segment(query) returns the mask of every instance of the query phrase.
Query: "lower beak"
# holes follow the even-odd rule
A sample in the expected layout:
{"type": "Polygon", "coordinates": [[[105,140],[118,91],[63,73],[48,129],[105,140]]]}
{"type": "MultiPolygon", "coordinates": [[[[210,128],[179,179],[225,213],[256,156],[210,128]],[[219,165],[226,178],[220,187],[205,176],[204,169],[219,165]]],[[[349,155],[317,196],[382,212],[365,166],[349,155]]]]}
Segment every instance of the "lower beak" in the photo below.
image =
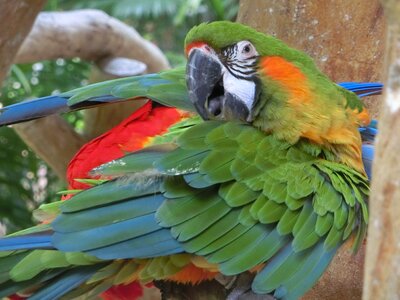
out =
{"type": "Polygon", "coordinates": [[[248,108],[234,95],[228,92],[224,89],[223,74],[227,71],[215,54],[206,53],[200,49],[193,49],[190,54],[188,60],[186,72],[186,76],[189,98],[194,105],[197,111],[203,119],[238,120],[246,121],[249,114],[248,108]]]}

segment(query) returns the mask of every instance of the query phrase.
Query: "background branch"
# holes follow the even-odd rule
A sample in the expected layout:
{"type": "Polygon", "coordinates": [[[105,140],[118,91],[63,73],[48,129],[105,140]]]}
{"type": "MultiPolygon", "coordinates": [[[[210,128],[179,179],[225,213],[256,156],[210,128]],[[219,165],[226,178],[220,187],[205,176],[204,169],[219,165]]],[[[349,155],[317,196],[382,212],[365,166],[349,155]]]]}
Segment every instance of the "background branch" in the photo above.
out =
{"type": "Polygon", "coordinates": [[[47,162],[61,179],[66,179],[66,168],[73,156],[84,143],[86,140],[73,130],[73,129],[63,118],[58,115],[54,115],[45,118],[19,124],[14,126],[15,130],[28,146],[31,147],[36,154],[47,162]]]}
{"type": "MultiPolygon", "coordinates": [[[[103,75],[95,74],[91,81],[100,81],[122,76],[118,74],[110,74],[110,61],[118,57],[123,57],[138,60],[145,64],[145,68],[137,66],[123,75],[136,75],[146,70],[150,72],[157,72],[169,67],[168,61],[158,47],[143,38],[131,27],[101,11],[95,10],[78,10],[69,12],[44,12],[40,13],[30,33],[23,43],[15,59],[16,63],[33,62],[48,59],[77,57],[96,62],[101,70],[106,69],[103,75]]],[[[137,103],[125,103],[108,108],[100,108],[87,113],[84,138],[77,134],[71,126],[62,118],[54,116],[14,126],[15,130],[34,151],[54,169],[61,178],[65,178],[66,169],[70,160],[73,156],[86,141],[102,133],[118,123],[140,106],[142,102],[137,103]]]]}
{"type": "Polygon", "coordinates": [[[16,59],[17,63],[34,62],[49,59],[79,57],[86,60],[92,61],[96,61],[105,57],[123,57],[135,59],[141,61],[146,64],[148,72],[153,73],[169,67],[168,61],[157,46],[141,37],[135,29],[99,10],[88,9],[63,12],[44,12],[40,13],[31,31],[18,52],[16,59]]]}

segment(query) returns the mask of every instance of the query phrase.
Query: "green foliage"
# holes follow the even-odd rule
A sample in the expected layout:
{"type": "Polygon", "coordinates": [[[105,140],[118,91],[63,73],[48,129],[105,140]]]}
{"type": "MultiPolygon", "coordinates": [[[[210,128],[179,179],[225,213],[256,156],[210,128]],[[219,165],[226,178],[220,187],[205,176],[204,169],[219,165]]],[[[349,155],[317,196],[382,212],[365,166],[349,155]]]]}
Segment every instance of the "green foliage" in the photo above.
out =
{"type": "MultiPolygon", "coordinates": [[[[18,229],[33,225],[30,212],[41,204],[57,199],[56,192],[63,186],[53,171],[31,151],[12,129],[7,128],[0,128],[0,143],[1,147],[0,156],[1,165],[0,172],[0,222],[6,224],[8,232],[12,232],[18,229]]],[[[86,78],[90,65],[77,59],[69,60],[59,59],[55,61],[46,61],[29,64],[14,65],[11,70],[10,75],[5,81],[3,87],[0,91],[0,105],[6,106],[25,99],[44,96],[73,88],[86,83],[86,78]]],[[[82,127],[80,114],[71,114],[66,117],[76,127],[82,127]]]]}
{"type": "MultiPolygon", "coordinates": [[[[184,37],[191,27],[200,23],[205,22],[219,20],[234,20],[238,10],[238,0],[148,0],[139,0],[135,1],[127,0],[93,0],[89,1],[77,0],[50,0],[47,6],[48,10],[67,10],[89,8],[93,8],[102,10],[114,17],[118,18],[131,25],[145,37],[155,43],[165,52],[182,53],[184,37]]],[[[171,65],[175,66],[173,60],[171,65]]]]}

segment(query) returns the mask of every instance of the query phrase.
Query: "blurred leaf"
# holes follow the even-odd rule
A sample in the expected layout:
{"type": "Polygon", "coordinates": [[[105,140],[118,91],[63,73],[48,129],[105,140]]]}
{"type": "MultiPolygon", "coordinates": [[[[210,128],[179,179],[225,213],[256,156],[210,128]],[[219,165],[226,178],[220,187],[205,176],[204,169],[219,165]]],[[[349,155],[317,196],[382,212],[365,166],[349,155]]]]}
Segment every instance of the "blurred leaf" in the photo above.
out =
{"type": "Polygon", "coordinates": [[[224,5],[224,1],[220,0],[210,0],[211,6],[213,9],[216,15],[218,20],[224,20],[224,13],[225,9],[224,5]]]}
{"type": "MultiPolygon", "coordinates": [[[[49,167],[32,152],[11,128],[0,128],[0,165],[0,222],[6,225],[8,233],[32,225],[31,211],[42,203],[46,203],[60,198],[55,193],[64,187],[63,185],[49,167]]],[[[14,65],[9,76],[5,81],[3,87],[0,91],[0,100],[3,105],[8,105],[24,99],[49,95],[55,92],[68,90],[84,84],[91,65],[78,59],[67,60],[45,61],[32,64],[26,64],[14,65]]],[[[75,113],[73,124],[79,124],[82,120],[81,114],[75,113]]]]}
{"type": "Polygon", "coordinates": [[[11,70],[15,75],[21,84],[27,94],[29,94],[32,92],[31,87],[27,78],[20,68],[16,65],[12,65],[11,70]]]}

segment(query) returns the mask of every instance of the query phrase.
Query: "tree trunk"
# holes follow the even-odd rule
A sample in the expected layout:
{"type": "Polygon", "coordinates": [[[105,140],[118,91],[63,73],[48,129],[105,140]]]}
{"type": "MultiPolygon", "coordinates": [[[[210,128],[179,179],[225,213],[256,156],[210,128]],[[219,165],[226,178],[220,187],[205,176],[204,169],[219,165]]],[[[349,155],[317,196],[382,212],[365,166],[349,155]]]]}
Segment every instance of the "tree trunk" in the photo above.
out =
{"type": "MultiPolygon", "coordinates": [[[[294,1],[288,0],[241,0],[237,21],[251,26],[265,33],[273,35],[295,48],[304,51],[314,58],[320,69],[334,81],[377,81],[382,80],[382,70],[384,47],[384,35],[385,27],[382,8],[378,0],[369,0],[367,6],[365,0],[347,0],[325,1],[301,0],[294,1]]],[[[379,102],[372,98],[366,100],[367,106],[375,118],[378,114],[379,102]]]]}
{"type": "Polygon", "coordinates": [[[363,299],[367,300],[380,299],[400,299],[400,210],[400,160],[399,156],[400,150],[399,134],[400,130],[400,2],[396,0],[382,0],[388,21],[385,76],[388,78],[380,118],[379,134],[373,168],[372,191],[370,205],[370,219],[368,235],[367,257],[365,268],[365,278],[363,299]]]}
{"type": "Polygon", "coordinates": [[[46,0],[15,0],[11,1],[7,0],[0,0],[0,19],[2,23],[0,27],[0,83],[4,80],[14,60],[15,55],[25,38],[28,34],[36,17],[46,2],[46,0]]]}
{"type": "MultiPolygon", "coordinates": [[[[335,81],[382,81],[381,66],[383,63],[385,22],[383,16],[383,10],[378,0],[368,1],[368,6],[364,0],[348,0],[324,1],[300,0],[296,1],[284,0],[241,0],[238,18],[239,22],[249,25],[265,33],[273,35],[290,45],[307,53],[314,58],[320,69],[335,81]]],[[[305,299],[360,299],[362,294],[363,265],[365,253],[365,245],[355,257],[346,247],[342,247],[328,269],[315,287],[303,298],[305,299]]],[[[376,97],[371,97],[365,101],[373,117],[378,116],[379,104],[376,97]]]]}

